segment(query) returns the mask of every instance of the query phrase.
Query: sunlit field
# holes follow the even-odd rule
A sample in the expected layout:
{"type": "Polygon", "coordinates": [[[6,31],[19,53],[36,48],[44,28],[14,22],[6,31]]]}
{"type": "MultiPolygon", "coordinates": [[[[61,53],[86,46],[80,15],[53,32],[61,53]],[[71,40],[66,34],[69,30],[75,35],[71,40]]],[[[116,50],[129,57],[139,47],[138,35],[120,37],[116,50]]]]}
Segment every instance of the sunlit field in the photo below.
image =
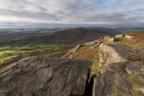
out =
{"type": "Polygon", "coordinates": [[[6,46],[0,47],[0,63],[6,63],[11,62],[23,57],[37,55],[43,54],[47,54],[50,53],[55,52],[64,48],[66,46],[62,44],[49,45],[51,44],[27,44],[29,45],[14,46],[6,46]]]}

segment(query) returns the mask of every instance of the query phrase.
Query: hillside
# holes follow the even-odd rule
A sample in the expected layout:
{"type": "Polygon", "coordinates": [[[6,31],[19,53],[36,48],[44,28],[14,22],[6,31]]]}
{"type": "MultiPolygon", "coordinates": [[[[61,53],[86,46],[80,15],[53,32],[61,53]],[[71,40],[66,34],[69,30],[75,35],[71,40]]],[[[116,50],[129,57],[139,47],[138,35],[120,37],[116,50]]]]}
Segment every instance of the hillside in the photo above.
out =
{"type": "Polygon", "coordinates": [[[0,45],[8,45],[6,44],[11,45],[25,44],[34,43],[46,43],[53,44],[57,43],[66,44],[76,44],[93,40],[101,38],[103,36],[108,35],[112,36],[111,35],[117,34],[117,31],[112,29],[106,28],[99,28],[95,27],[97,28],[83,28],[67,29],[59,30],[50,32],[46,32],[46,30],[45,29],[44,32],[40,32],[42,31],[44,31],[42,30],[40,31],[40,29],[37,33],[36,30],[32,31],[31,29],[30,32],[12,32],[14,33],[10,32],[0,32],[0,37],[3,37],[1,38],[0,39],[0,45]]]}
{"type": "Polygon", "coordinates": [[[111,36],[117,33],[115,30],[107,28],[101,28],[95,27],[97,28],[81,28],[63,29],[1,29],[0,32],[0,65],[18,60],[18,59],[29,56],[45,54],[58,53],[63,54],[70,48],[77,44],[93,40],[101,38],[106,35],[110,35],[111,36]]]}
{"type": "Polygon", "coordinates": [[[128,38],[126,42],[126,37],[123,37],[117,41],[109,42],[104,42],[103,39],[99,40],[96,40],[79,44],[76,46],[66,54],[57,58],[46,56],[49,54],[45,54],[36,56],[29,56],[8,64],[4,66],[1,66],[0,75],[1,80],[0,85],[0,91],[3,96],[14,96],[144,96],[144,61],[143,63],[144,57],[144,52],[142,47],[140,48],[133,47],[132,45],[127,45],[136,40],[140,40],[136,37],[142,36],[142,32],[141,34],[134,35],[134,40],[129,39],[128,38]],[[124,42],[125,39],[125,44],[124,42]]]}
{"type": "Polygon", "coordinates": [[[133,32],[127,33],[130,35],[134,37],[134,38],[131,44],[132,45],[137,48],[143,49],[144,47],[144,31],[142,32],[133,32]]]}
{"type": "MultiPolygon", "coordinates": [[[[104,44],[108,45],[114,49],[119,53],[123,55],[124,57],[125,55],[127,59],[132,60],[140,60],[138,59],[143,60],[144,58],[143,59],[144,41],[144,32],[130,32],[126,34],[126,36],[130,36],[133,38],[131,39],[132,38],[122,37],[118,38],[118,40],[117,42],[117,37],[114,36],[114,37],[111,37],[105,40],[105,38],[103,39],[92,41],[84,43],[79,44],[72,49],[66,54],[63,56],[61,57],[63,58],[80,59],[88,60],[93,61],[97,63],[99,62],[98,58],[99,52],[101,48],[100,49],[100,45],[104,44]],[[115,42],[115,37],[116,39],[116,40],[115,42]],[[112,39],[113,41],[110,40],[112,39]],[[127,53],[129,54],[126,54],[127,53]]],[[[110,51],[109,53],[109,55],[112,49],[108,47],[107,47],[102,50],[106,50],[110,51]]]]}
{"type": "MultiPolygon", "coordinates": [[[[73,36],[71,37],[77,39],[80,35],[85,36],[85,34],[79,34],[82,33],[87,33],[89,39],[83,40],[81,37],[80,41],[70,43],[68,44],[78,44],[74,48],[70,49],[70,47],[66,47],[67,43],[55,45],[56,44],[52,45],[48,43],[43,44],[39,43],[32,44],[25,46],[26,45],[16,47],[16,51],[7,51],[10,52],[26,51],[26,56],[12,62],[8,62],[8,63],[0,66],[0,80],[1,78],[0,87],[0,93],[4,96],[144,96],[144,54],[143,39],[144,33],[140,32],[133,33],[119,34],[120,35],[109,34],[106,36],[102,33],[98,36],[102,36],[101,38],[96,40],[90,36],[90,39],[88,33],[96,33],[89,29],[88,30],[79,28],[75,31],[77,29],[69,29],[65,30],[66,33],[73,34],[78,34],[78,37],[73,36]],[[27,51],[35,51],[29,54],[28,55],[27,51]],[[83,42],[87,40],[89,42],[83,42]],[[36,53],[38,49],[38,54],[36,53]]],[[[4,46],[1,50],[1,57],[9,55],[12,56],[10,53],[4,52],[5,48],[4,46]]],[[[60,34],[57,36],[63,37],[63,31],[60,31],[49,35],[60,34]]],[[[5,49],[11,49],[12,47],[5,49]]]]}
{"type": "Polygon", "coordinates": [[[117,28],[117,30],[125,32],[144,32],[144,28],[142,27],[137,27],[129,28],[131,27],[128,27],[124,28],[117,28]]]}

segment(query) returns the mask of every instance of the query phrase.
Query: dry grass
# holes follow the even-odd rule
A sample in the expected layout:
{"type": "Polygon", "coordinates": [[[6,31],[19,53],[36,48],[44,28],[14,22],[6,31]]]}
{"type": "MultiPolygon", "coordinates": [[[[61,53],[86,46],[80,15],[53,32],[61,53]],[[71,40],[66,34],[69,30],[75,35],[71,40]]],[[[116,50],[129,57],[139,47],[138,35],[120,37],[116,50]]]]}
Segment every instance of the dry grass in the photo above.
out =
{"type": "Polygon", "coordinates": [[[129,41],[126,42],[131,46],[136,49],[144,49],[144,32],[132,32],[128,33],[128,34],[134,37],[133,40],[129,41]]]}
{"type": "Polygon", "coordinates": [[[94,74],[98,73],[99,71],[98,65],[99,63],[99,56],[98,52],[99,54],[98,50],[99,52],[98,48],[99,50],[98,46],[83,46],[85,47],[81,47],[78,51],[73,54],[74,59],[77,59],[88,60],[92,62],[91,73],[94,74]]]}
{"type": "MultiPolygon", "coordinates": [[[[138,50],[133,52],[129,54],[128,53],[127,59],[131,61],[139,61],[144,60],[144,54],[138,54],[142,52],[138,52],[142,49],[144,49],[144,32],[139,32],[141,33],[128,33],[128,35],[134,36],[134,39],[132,40],[122,39],[121,41],[115,42],[109,42],[102,40],[105,44],[125,44],[135,49],[136,49],[138,50]]],[[[101,69],[99,67],[99,46],[98,46],[90,45],[92,46],[87,46],[79,47],[81,48],[72,54],[73,59],[77,59],[88,60],[92,62],[93,63],[91,68],[91,72],[92,74],[96,74],[100,72],[101,69]]]]}

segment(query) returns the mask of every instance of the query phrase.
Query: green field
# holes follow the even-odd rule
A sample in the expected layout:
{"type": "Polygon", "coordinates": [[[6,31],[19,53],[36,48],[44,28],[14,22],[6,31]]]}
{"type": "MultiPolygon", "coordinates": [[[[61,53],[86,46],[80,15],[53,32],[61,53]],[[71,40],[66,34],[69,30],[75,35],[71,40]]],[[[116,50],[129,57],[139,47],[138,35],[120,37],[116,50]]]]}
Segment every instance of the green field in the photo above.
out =
{"type": "Polygon", "coordinates": [[[6,46],[0,47],[0,64],[12,62],[20,58],[30,56],[43,54],[47,54],[55,52],[61,50],[65,48],[65,45],[61,44],[49,45],[51,44],[44,44],[38,43],[40,44],[32,44],[17,46],[6,46]]]}
{"type": "Polygon", "coordinates": [[[50,43],[48,42],[52,40],[50,39],[49,41],[49,35],[53,34],[54,33],[60,29],[0,29],[0,66],[4,64],[8,64],[15,61],[20,59],[21,58],[31,56],[44,55],[54,54],[59,52],[59,53],[66,49],[66,45],[62,43],[50,43]],[[42,39],[45,38],[44,40],[42,39]]]}

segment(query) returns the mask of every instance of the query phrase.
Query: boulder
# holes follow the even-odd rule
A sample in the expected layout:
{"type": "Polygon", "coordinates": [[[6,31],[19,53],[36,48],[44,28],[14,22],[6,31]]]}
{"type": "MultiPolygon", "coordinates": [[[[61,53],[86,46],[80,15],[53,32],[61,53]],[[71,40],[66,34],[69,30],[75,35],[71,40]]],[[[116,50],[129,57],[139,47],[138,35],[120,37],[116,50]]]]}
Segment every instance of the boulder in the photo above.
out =
{"type": "Polygon", "coordinates": [[[120,44],[111,44],[107,45],[105,44],[101,44],[99,47],[99,66],[102,72],[98,74],[91,77],[92,78],[90,82],[89,81],[89,85],[93,85],[90,87],[93,87],[90,93],[93,95],[91,95],[88,94],[87,96],[144,96],[144,62],[142,57],[144,57],[143,50],[135,50],[130,47],[126,45],[120,44]]]}
{"type": "Polygon", "coordinates": [[[112,45],[112,44],[107,45],[105,44],[101,44],[99,47],[99,67],[103,70],[101,71],[105,71],[105,70],[108,66],[109,64],[119,62],[125,62],[129,60],[127,58],[131,51],[130,48],[131,50],[131,48],[125,45],[119,44],[112,45]]]}
{"type": "Polygon", "coordinates": [[[143,75],[144,69],[143,71],[144,66],[144,62],[126,62],[124,63],[118,63],[110,64],[105,73],[99,75],[93,76],[93,80],[90,82],[93,82],[92,95],[86,95],[89,96],[144,96],[144,73],[143,75]]]}
{"type": "Polygon", "coordinates": [[[90,46],[95,44],[99,44],[101,42],[97,40],[95,40],[93,41],[87,42],[81,45],[88,46],[90,46]]]}
{"type": "Polygon", "coordinates": [[[90,62],[86,61],[78,60],[71,60],[51,59],[47,59],[39,57],[37,57],[33,56],[35,57],[30,57],[24,58],[14,63],[8,65],[2,68],[1,67],[0,78],[0,96],[83,96],[85,92],[86,83],[88,78],[90,62]]]}
{"type": "Polygon", "coordinates": [[[124,38],[129,39],[127,40],[131,40],[135,38],[134,37],[130,35],[124,35],[124,38]]]}
{"type": "Polygon", "coordinates": [[[111,43],[115,42],[114,41],[114,37],[106,36],[103,38],[103,41],[111,43]]]}

